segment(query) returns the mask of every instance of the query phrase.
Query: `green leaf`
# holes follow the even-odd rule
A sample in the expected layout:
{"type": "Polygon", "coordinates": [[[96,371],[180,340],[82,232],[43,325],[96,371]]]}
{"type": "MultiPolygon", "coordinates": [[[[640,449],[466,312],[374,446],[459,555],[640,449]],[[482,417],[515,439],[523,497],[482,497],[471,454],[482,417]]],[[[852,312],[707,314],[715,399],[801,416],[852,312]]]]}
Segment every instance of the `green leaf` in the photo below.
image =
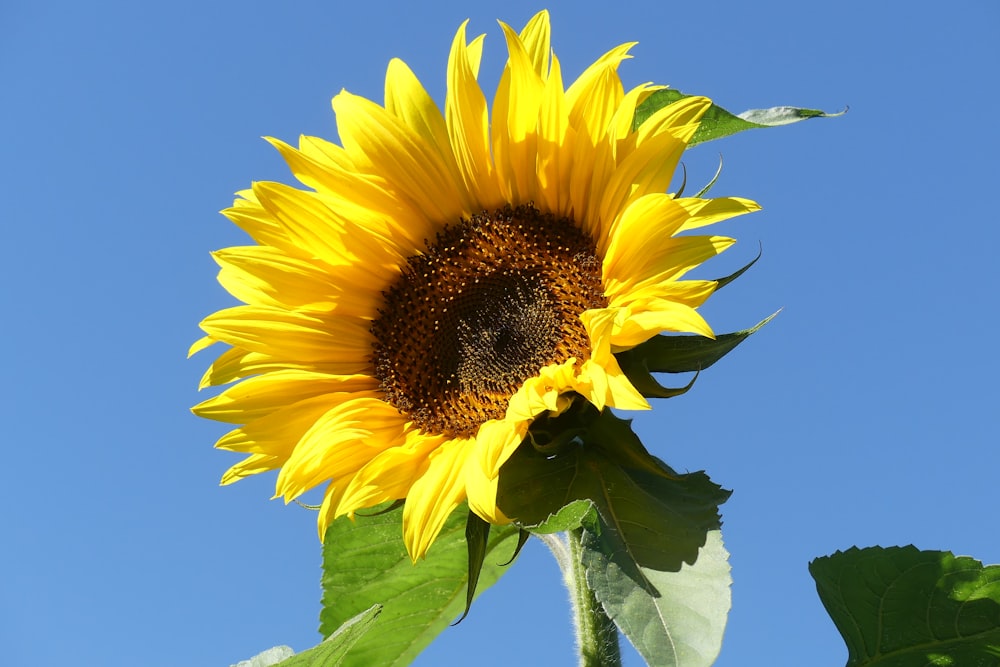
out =
{"type": "Polygon", "coordinates": [[[772,320],[778,313],[774,313],[760,322],[752,328],[718,336],[714,339],[695,335],[659,335],[633,348],[614,354],[622,370],[636,389],[646,397],[667,398],[687,390],[693,384],[694,378],[686,387],[679,389],[663,388],[650,373],[656,372],[679,373],[705,370],[726,355],[747,338],[772,320]]]}
{"type": "Polygon", "coordinates": [[[716,279],[716,283],[715,292],[721,289],[738,278],[756,263],[760,258],[762,254],[762,248],[760,248],[757,256],[752,260],[738,270],[724,277],[716,279]]]}
{"type": "Polygon", "coordinates": [[[525,529],[534,534],[548,534],[571,531],[582,526],[585,518],[593,511],[594,503],[589,500],[578,500],[568,504],[540,523],[524,526],[525,529]]]}
{"type": "Polygon", "coordinates": [[[456,624],[465,618],[468,614],[475,596],[479,578],[487,553],[490,524],[470,510],[467,514],[466,532],[467,558],[467,571],[466,602],[465,609],[456,624]]]}
{"type": "MultiPolygon", "coordinates": [[[[401,509],[368,516],[357,515],[354,522],[343,516],[332,523],[325,537],[323,552],[323,608],[320,614],[320,632],[327,636],[349,618],[379,602],[385,607],[378,623],[357,642],[344,659],[344,666],[395,666],[407,664],[461,613],[464,606],[468,574],[468,555],[465,534],[467,508],[463,505],[453,512],[425,558],[416,564],[412,563],[402,542],[401,509]]],[[[493,527],[488,540],[478,588],[480,593],[493,584],[506,569],[498,564],[511,558],[519,531],[515,526],[493,527]]]]}
{"type": "Polygon", "coordinates": [[[711,530],[694,564],[684,565],[678,572],[665,572],[641,568],[645,577],[661,594],[652,595],[629,576],[595,544],[586,544],[583,560],[589,586],[609,616],[649,665],[695,667],[711,665],[719,654],[731,601],[731,578],[727,552],[723,545],[720,530],[711,530]]]}
{"type": "Polygon", "coordinates": [[[1000,665],[1000,565],[984,567],[979,561],[939,551],[921,551],[912,546],[904,547],[852,549],[814,560],[809,566],[821,600],[848,646],[847,667],[912,667],[938,665],[989,667],[1000,665]]]}
{"type": "Polygon", "coordinates": [[[279,645],[266,650],[258,654],[247,660],[242,660],[229,667],[272,667],[294,655],[294,651],[288,646],[284,645],[279,645]]]}
{"type": "MultiPolygon", "coordinates": [[[[782,106],[765,109],[751,109],[735,115],[713,103],[701,120],[699,127],[688,145],[693,145],[735,134],[745,130],[785,125],[812,118],[840,116],[847,112],[829,113],[819,110],[782,106]]],[[[691,96],[669,88],[652,92],[636,109],[632,127],[637,128],[658,110],[679,100],[691,96]]]]}
{"type": "Polygon", "coordinates": [[[556,418],[541,417],[533,428],[536,433],[518,448],[501,470],[498,492],[498,507],[522,526],[538,525],[575,501],[592,501],[597,510],[599,524],[583,523],[625,572],[640,584],[649,587],[640,568],[677,572],[685,562],[693,564],[709,530],[720,528],[718,508],[731,494],[714,483],[702,472],[679,475],[649,454],[624,420],[618,419],[609,411],[599,412],[586,401],[575,401],[574,406],[556,418]],[[567,431],[578,432],[576,438],[557,452],[531,445],[538,437],[567,431]]]}
{"type": "Polygon", "coordinates": [[[371,629],[382,610],[381,604],[373,606],[343,623],[332,635],[315,647],[298,654],[280,663],[275,667],[336,667],[342,664],[347,653],[358,641],[361,637],[371,629]]]}

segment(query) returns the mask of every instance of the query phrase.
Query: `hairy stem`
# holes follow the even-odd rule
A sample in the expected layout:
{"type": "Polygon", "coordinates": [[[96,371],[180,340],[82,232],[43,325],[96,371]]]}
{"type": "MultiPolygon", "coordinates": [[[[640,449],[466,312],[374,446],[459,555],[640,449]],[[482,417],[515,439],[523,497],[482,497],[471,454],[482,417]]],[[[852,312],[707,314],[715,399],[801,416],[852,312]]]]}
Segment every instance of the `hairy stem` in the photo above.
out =
{"type": "Polygon", "coordinates": [[[617,629],[587,584],[585,569],[582,562],[583,544],[583,529],[579,528],[566,534],[565,539],[550,535],[540,536],[553,553],[561,569],[571,600],[581,667],[621,667],[621,659],[617,629]]]}

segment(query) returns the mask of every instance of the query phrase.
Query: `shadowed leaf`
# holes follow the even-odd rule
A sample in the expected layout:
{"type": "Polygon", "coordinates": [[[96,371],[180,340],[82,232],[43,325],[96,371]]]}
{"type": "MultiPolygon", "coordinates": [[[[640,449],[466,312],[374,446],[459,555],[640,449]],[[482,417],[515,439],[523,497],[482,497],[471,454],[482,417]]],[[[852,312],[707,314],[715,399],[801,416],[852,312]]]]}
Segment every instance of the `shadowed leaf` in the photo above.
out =
{"type": "Polygon", "coordinates": [[[664,389],[651,374],[655,372],[678,373],[701,371],[713,365],[747,338],[772,320],[777,312],[749,329],[718,336],[714,339],[695,335],[658,335],[633,348],[615,354],[619,365],[630,381],[644,396],[658,398],[670,397],[687,390],[694,381],[679,389],[664,389]]]}
{"type": "Polygon", "coordinates": [[[949,552],[923,551],[908,547],[852,549],[815,559],[809,567],[821,599],[848,647],[847,667],[921,667],[925,666],[994,667],[1000,664],[1000,566],[983,567],[980,562],[968,557],[956,557],[949,552]]]}
{"type": "MultiPolygon", "coordinates": [[[[487,552],[490,529],[490,524],[481,518],[473,512],[469,511],[467,515],[466,532],[466,540],[468,559],[468,567],[467,571],[468,581],[466,588],[466,605],[461,617],[454,623],[457,624],[467,616],[472,604],[476,591],[481,570],[483,566],[487,552]]],[[[518,544],[518,551],[523,542],[518,544]]]]}
{"type": "MultiPolygon", "coordinates": [[[[720,527],[718,508],[730,495],[701,472],[679,475],[647,452],[626,422],[607,411],[599,412],[588,403],[579,401],[557,418],[543,418],[536,422],[539,439],[548,433],[575,432],[579,434],[557,452],[537,450],[527,439],[502,468],[497,503],[503,512],[523,526],[540,525],[572,502],[590,500],[596,508],[600,523],[582,523],[619,567],[639,584],[650,588],[640,568],[677,572],[685,562],[694,562],[708,532],[720,527]]],[[[577,506],[573,511],[585,515],[585,506],[577,506]]]]}

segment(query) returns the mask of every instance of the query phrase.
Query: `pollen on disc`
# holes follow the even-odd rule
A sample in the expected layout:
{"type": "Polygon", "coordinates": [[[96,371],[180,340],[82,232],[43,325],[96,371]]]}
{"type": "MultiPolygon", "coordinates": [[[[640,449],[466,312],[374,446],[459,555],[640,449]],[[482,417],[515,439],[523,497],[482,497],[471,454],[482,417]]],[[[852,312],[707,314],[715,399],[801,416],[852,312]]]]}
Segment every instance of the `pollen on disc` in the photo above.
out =
{"type": "Polygon", "coordinates": [[[374,339],[372,362],[386,400],[407,416],[424,432],[461,436],[473,435],[483,422],[504,417],[509,399],[525,380],[536,375],[543,366],[575,358],[578,363],[589,359],[590,341],[579,315],[585,310],[607,306],[601,282],[601,265],[593,240],[571,220],[541,213],[532,206],[507,207],[446,226],[421,254],[411,257],[394,284],[383,293],[383,304],[371,328],[374,339]]]}

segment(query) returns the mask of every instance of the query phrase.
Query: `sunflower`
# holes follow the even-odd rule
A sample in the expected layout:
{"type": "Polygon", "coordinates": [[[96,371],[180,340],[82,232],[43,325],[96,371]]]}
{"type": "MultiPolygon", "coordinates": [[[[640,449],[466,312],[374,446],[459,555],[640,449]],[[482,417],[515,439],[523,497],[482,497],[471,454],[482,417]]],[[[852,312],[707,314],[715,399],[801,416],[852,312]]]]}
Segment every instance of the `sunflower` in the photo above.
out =
{"type": "Polygon", "coordinates": [[[681,233],[759,208],[752,200],[684,198],[666,193],[677,164],[711,100],[692,96],[664,107],[634,129],[635,107],[658,87],[647,83],[625,91],[617,71],[633,44],[612,48],[565,88],[559,61],[550,49],[550,17],[542,11],[519,34],[501,22],[509,55],[490,109],[477,80],[484,36],[467,41],[465,22],[450,47],[444,115],[405,63],[392,59],[386,73],[384,106],[344,91],[332,98],[341,145],[303,135],[297,148],[270,138],[304,188],[258,181],[223,212],[255,242],[214,252],[221,285],[244,304],[218,311],[200,322],[206,335],[192,346],[192,354],[217,342],[230,346],[210,365],[201,386],[230,385],[192,410],[200,416],[238,425],[218,441],[217,447],[248,455],[224,474],[222,484],[277,468],[276,495],[288,502],[317,487],[325,486],[317,519],[321,539],[332,520],[384,502],[403,499],[403,540],[413,560],[424,556],[448,516],[463,500],[483,520],[499,525],[510,521],[496,505],[499,471],[539,416],[556,413],[581,397],[598,408],[649,409],[649,405],[621,370],[614,355],[665,331],[714,335],[697,310],[717,286],[714,281],[681,279],[687,272],[734,243],[731,238],[681,233]]]}

